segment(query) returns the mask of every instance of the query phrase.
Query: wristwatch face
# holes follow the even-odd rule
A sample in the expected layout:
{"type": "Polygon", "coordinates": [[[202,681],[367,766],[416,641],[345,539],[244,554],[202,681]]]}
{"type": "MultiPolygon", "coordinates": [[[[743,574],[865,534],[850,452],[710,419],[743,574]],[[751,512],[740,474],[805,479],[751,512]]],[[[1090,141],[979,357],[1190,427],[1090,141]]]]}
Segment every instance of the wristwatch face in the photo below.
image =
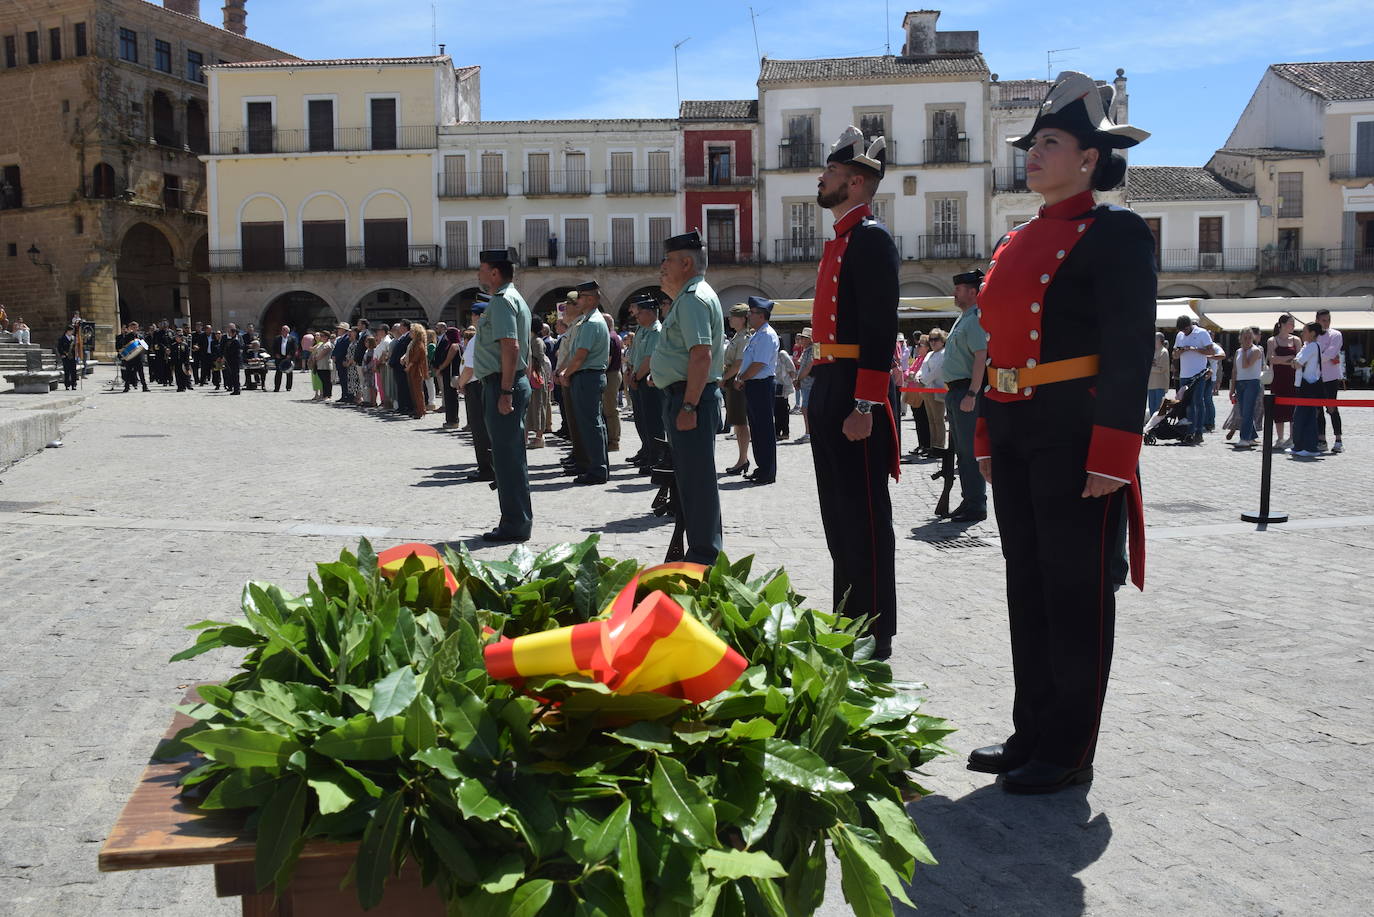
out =
{"type": "Polygon", "coordinates": [[[681,410],[687,413],[695,413],[697,405],[690,403],[683,403],[681,410]]]}

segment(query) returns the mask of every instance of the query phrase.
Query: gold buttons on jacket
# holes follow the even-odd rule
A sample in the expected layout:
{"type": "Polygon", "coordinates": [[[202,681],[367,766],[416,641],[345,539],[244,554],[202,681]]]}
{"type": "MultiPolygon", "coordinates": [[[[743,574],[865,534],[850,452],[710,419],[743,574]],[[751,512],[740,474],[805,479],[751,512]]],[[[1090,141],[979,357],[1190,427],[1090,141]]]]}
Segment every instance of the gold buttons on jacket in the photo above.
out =
{"type": "Polygon", "coordinates": [[[1036,330],[1032,330],[1029,332],[1029,336],[1032,341],[1038,340],[1039,336],[1039,332],[1036,330]]]}
{"type": "Polygon", "coordinates": [[[1041,307],[1038,302],[1033,302],[1030,306],[1030,311],[1033,313],[1039,313],[1041,307]]]}

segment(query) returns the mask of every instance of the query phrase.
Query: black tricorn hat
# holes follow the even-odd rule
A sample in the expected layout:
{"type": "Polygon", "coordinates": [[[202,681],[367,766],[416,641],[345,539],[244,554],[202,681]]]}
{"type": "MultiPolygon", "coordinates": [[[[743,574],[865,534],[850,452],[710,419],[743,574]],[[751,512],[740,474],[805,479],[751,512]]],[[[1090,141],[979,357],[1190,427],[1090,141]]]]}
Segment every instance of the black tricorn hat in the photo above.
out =
{"type": "Polygon", "coordinates": [[[599,283],[593,280],[580,283],[576,285],[575,290],[578,294],[586,293],[591,294],[600,292],[599,283]]]}
{"type": "Polygon", "coordinates": [[[953,285],[968,285],[977,287],[981,284],[984,274],[980,269],[975,269],[971,271],[959,273],[953,276],[953,285]]]}
{"type": "Polygon", "coordinates": [[[665,253],[674,251],[687,250],[701,250],[704,246],[699,231],[694,230],[689,232],[665,239],[663,243],[665,253]]]}
{"type": "Polygon", "coordinates": [[[1099,85],[1090,77],[1078,71],[1065,71],[1060,73],[1047,93],[1033,124],[1025,135],[1010,141],[1013,146],[1027,151],[1032,146],[1035,133],[1043,128],[1056,128],[1075,134],[1085,145],[1122,149],[1133,146],[1150,136],[1148,132],[1128,124],[1116,125],[1110,119],[1109,114],[1116,90],[1110,85],[1099,85]]]}
{"type": "Polygon", "coordinates": [[[631,308],[653,310],[657,311],[659,304],[657,297],[650,293],[642,293],[635,296],[630,303],[631,308]]]}
{"type": "Polygon", "coordinates": [[[886,141],[884,137],[877,137],[871,143],[867,142],[859,128],[852,126],[847,127],[832,147],[832,151],[827,158],[827,163],[834,162],[863,167],[881,177],[885,174],[886,160],[886,141]]]}
{"type": "Polygon", "coordinates": [[[513,263],[514,259],[510,248],[503,249],[483,250],[479,252],[479,262],[489,264],[513,263]]]}

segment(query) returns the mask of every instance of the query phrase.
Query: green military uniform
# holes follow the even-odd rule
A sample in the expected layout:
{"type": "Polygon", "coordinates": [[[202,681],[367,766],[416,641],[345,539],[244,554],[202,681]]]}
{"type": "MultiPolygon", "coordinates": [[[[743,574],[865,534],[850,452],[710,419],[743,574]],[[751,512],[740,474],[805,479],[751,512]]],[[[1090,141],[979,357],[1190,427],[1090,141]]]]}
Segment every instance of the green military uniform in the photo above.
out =
{"type": "MultiPolygon", "coordinates": [[[[631,391],[631,401],[634,412],[635,425],[641,439],[641,463],[652,463],[657,460],[659,449],[657,441],[663,435],[662,392],[641,379],[631,391]]],[[[638,327],[626,365],[626,373],[637,373],[640,364],[652,357],[662,333],[662,324],[656,320],[650,327],[638,327]]],[[[656,302],[650,300],[650,307],[656,309],[656,302]]]]}
{"type": "Polygon", "coordinates": [[[493,293],[484,318],[479,324],[473,351],[474,377],[481,381],[485,421],[490,441],[502,518],[494,533],[506,540],[527,540],[533,526],[525,441],[525,417],[530,395],[530,387],[527,375],[530,342],[531,310],[513,284],[508,281],[493,293]],[[513,387],[503,392],[511,397],[512,410],[508,415],[500,412],[503,339],[514,339],[519,346],[513,387]]]}
{"type": "MultiPolygon", "coordinates": [[[[663,393],[662,418],[673,459],[681,503],[687,544],[686,561],[712,565],[722,547],[719,494],[715,466],[714,442],[723,408],[719,385],[724,365],[724,315],[715,292],[700,274],[688,281],[674,300],[653,351],[650,366],[655,386],[663,393]],[[699,402],[695,407],[698,422],[693,430],[677,430],[677,418],[683,407],[691,347],[710,346],[711,361],[699,402]]],[[[694,232],[665,241],[666,249],[701,248],[700,241],[691,242],[694,232]]]]}
{"type": "Polygon", "coordinates": [[[575,421],[583,452],[585,464],[575,483],[586,484],[604,483],[609,475],[607,428],[602,411],[602,397],[606,384],[606,373],[610,356],[610,340],[608,328],[598,309],[593,309],[579,321],[572,349],[573,360],[579,350],[586,349],[587,356],[577,371],[571,376],[569,389],[575,421]]]}

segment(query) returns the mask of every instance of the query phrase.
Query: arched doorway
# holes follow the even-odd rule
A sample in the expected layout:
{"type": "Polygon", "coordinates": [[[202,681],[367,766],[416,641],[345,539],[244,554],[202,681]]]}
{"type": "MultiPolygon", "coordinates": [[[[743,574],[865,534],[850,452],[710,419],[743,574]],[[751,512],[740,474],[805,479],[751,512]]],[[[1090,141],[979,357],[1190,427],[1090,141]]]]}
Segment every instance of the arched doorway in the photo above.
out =
{"type": "Polygon", "coordinates": [[[1198,286],[1190,284],[1171,284],[1159,289],[1157,295],[1159,299],[1176,298],[1196,298],[1203,299],[1210,298],[1210,294],[1198,286]]]}
{"type": "Polygon", "coordinates": [[[480,291],[477,287],[471,287],[456,294],[447,301],[441,310],[439,319],[452,327],[466,328],[469,324],[473,324],[470,309],[480,291]]]}
{"type": "Polygon", "coordinates": [[[360,318],[365,318],[374,324],[381,322],[393,324],[403,318],[413,321],[428,322],[426,312],[422,304],[408,292],[394,288],[383,288],[366,293],[355,305],[350,314],[350,324],[360,318]]]}
{"type": "MultiPolygon", "coordinates": [[[[616,326],[621,329],[632,327],[636,321],[635,317],[630,314],[630,303],[644,295],[649,295],[657,297],[663,296],[659,286],[655,284],[640,287],[628,293],[622,300],[615,312],[616,326]]],[[[721,297],[722,306],[728,310],[725,299],[721,297]]]]}
{"type": "Polygon", "coordinates": [[[182,299],[183,292],[170,241],[160,230],[147,223],[138,223],[129,229],[121,243],[116,269],[116,280],[119,303],[120,325],[136,320],[145,326],[155,321],[169,320],[186,315],[182,299]]]}
{"type": "Polygon", "coordinates": [[[162,90],[153,93],[152,104],[153,138],[155,143],[165,146],[181,146],[176,133],[174,108],[168,96],[162,90]]]}
{"type": "Polygon", "coordinates": [[[932,284],[920,281],[908,281],[900,285],[900,297],[936,297],[949,295],[932,284]]]}
{"type": "Polygon", "coordinates": [[[573,284],[557,286],[543,294],[535,303],[532,312],[543,320],[548,322],[552,318],[551,324],[563,316],[567,301],[567,295],[573,284]]]}
{"type": "Polygon", "coordinates": [[[278,295],[265,309],[259,326],[263,334],[274,334],[284,323],[299,335],[332,328],[337,322],[333,311],[327,302],[316,294],[306,291],[297,290],[278,295]]]}
{"type": "Polygon", "coordinates": [[[1256,288],[1244,294],[1244,298],[1261,298],[1284,297],[1292,297],[1301,295],[1286,287],[1270,285],[1256,288]]]}

